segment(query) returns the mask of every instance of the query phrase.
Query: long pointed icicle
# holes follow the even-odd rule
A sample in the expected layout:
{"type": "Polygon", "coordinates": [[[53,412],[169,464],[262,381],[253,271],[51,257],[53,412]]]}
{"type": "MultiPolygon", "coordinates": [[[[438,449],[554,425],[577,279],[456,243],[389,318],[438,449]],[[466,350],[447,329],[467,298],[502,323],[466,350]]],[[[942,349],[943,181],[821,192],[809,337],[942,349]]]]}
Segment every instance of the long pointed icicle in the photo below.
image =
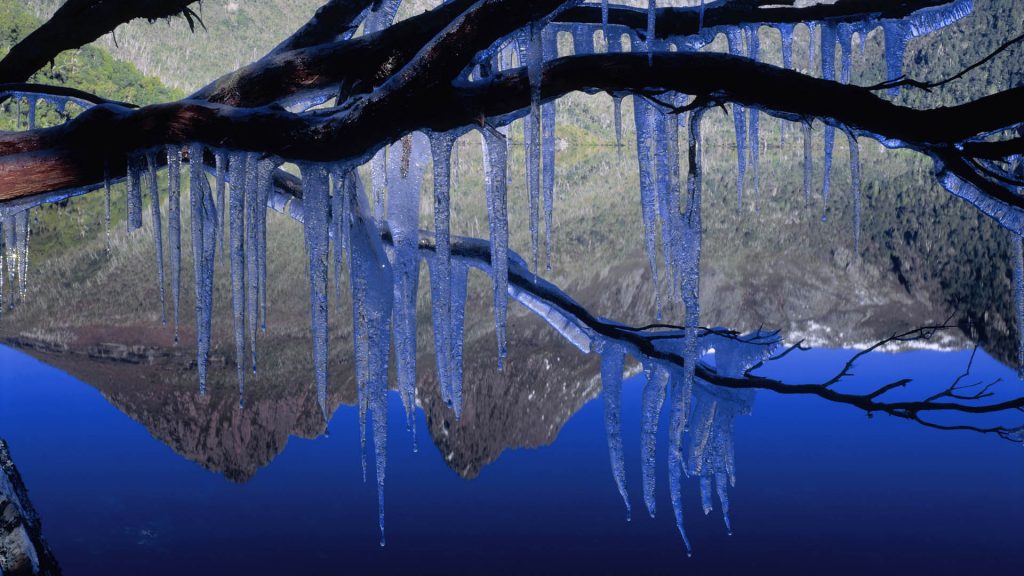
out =
{"type": "Polygon", "coordinates": [[[374,156],[371,161],[371,183],[374,200],[374,215],[379,229],[384,217],[385,195],[387,183],[386,182],[386,168],[387,148],[383,146],[374,156]]]}
{"type": "Polygon", "coordinates": [[[384,481],[386,466],[387,420],[387,397],[389,346],[393,291],[385,288],[393,285],[393,276],[369,205],[357,175],[353,172],[356,183],[356,191],[352,213],[352,225],[350,243],[351,286],[353,306],[353,338],[355,345],[357,386],[359,398],[361,451],[365,481],[365,427],[367,410],[372,411],[381,537],[380,544],[384,546],[384,481]]]}
{"type": "Polygon", "coordinates": [[[197,358],[200,392],[205,394],[211,337],[213,296],[213,270],[216,247],[217,217],[209,184],[203,164],[203,145],[193,144],[189,146],[190,186],[190,220],[194,270],[195,275],[197,358]]]}
{"type": "Polygon", "coordinates": [[[452,270],[450,228],[450,202],[451,158],[455,137],[454,133],[430,133],[434,186],[434,223],[436,250],[431,272],[432,302],[432,316],[438,381],[443,401],[451,406],[451,385],[450,364],[451,360],[452,270]]]}
{"type": "Polygon", "coordinates": [[[30,216],[30,211],[26,209],[14,215],[16,234],[15,249],[17,254],[18,284],[19,301],[23,303],[27,300],[28,284],[29,242],[31,233],[30,216]]]}
{"type": "Polygon", "coordinates": [[[648,0],[647,23],[645,43],[648,54],[648,62],[650,65],[653,61],[653,53],[655,45],[656,16],[657,6],[657,0],[648,0]]]}
{"type": "Polygon", "coordinates": [[[166,325],[165,280],[163,253],[161,204],[156,174],[156,160],[153,152],[146,152],[147,178],[150,190],[152,223],[159,287],[159,292],[161,311],[161,322],[166,325]]]}
{"type": "Polygon", "coordinates": [[[543,47],[543,36],[540,24],[535,24],[530,27],[529,42],[526,52],[528,73],[531,90],[530,114],[524,119],[524,137],[526,149],[526,170],[529,205],[529,224],[533,272],[538,272],[539,216],[541,185],[541,84],[544,58],[543,47]]]}
{"type": "Polygon", "coordinates": [[[393,335],[398,386],[406,412],[408,428],[415,434],[416,366],[417,336],[416,331],[416,298],[418,287],[420,258],[418,254],[420,193],[430,154],[430,143],[426,136],[418,132],[404,138],[392,148],[388,160],[388,223],[394,246],[393,270],[394,278],[393,335]]]}
{"type": "MultiPolygon", "coordinates": [[[[781,50],[783,65],[784,69],[793,69],[792,55],[793,39],[795,25],[789,24],[781,24],[777,26],[780,33],[781,39],[781,50]]],[[[780,118],[780,142],[785,145],[785,137],[787,121],[780,118]]]]}
{"type": "Polygon", "coordinates": [[[649,104],[638,96],[634,96],[633,101],[637,143],[637,153],[640,187],[641,209],[645,238],[645,245],[649,266],[651,270],[657,317],[661,318],[659,279],[656,257],[656,229],[657,197],[653,155],[653,137],[650,118],[653,112],[649,104]]]}
{"type": "Polygon", "coordinates": [[[4,286],[5,266],[9,266],[9,263],[6,263],[7,258],[5,253],[7,252],[4,238],[4,230],[6,223],[6,219],[0,218],[0,247],[3,247],[0,250],[0,318],[2,318],[4,310],[4,303],[5,291],[4,286]]]}
{"type": "Polygon", "coordinates": [[[168,163],[168,205],[168,235],[171,275],[172,300],[174,311],[174,339],[176,344],[179,340],[179,322],[181,271],[181,207],[180,203],[181,187],[180,173],[182,157],[182,147],[172,145],[167,147],[168,163]]]}
{"type": "Polygon", "coordinates": [[[607,43],[609,36],[609,0],[602,0],[601,8],[602,24],[602,30],[607,43]]]}
{"type": "Polygon", "coordinates": [[[261,208],[258,203],[258,174],[259,154],[249,152],[245,166],[246,218],[246,282],[247,290],[246,300],[247,330],[249,337],[251,368],[254,375],[257,371],[257,352],[256,341],[259,320],[258,316],[259,312],[258,235],[258,212],[261,208]]]}
{"type": "MultiPolygon", "coordinates": [[[[542,178],[544,211],[545,217],[545,240],[546,270],[551,272],[551,266],[554,232],[553,214],[554,206],[556,143],[556,103],[553,101],[541,106],[542,120],[542,138],[543,174],[542,178]]],[[[557,39],[553,32],[545,32],[542,37],[545,62],[557,58],[557,39]]]]}
{"type": "Polygon", "coordinates": [[[17,252],[16,247],[17,223],[14,216],[6,216],[3,220],[3,226],[5,250],[4,256],[7,264],[7,275],[11,293],[8,305],[9,309],[13,309],[15,305],[16,295],[16,289],[15,282],[18,265],[17,264],[17,252]]]}
{"type": "Polygon", "coordinates": [[[502,370],[507,352],[505,327],[506,323],[508,300],[508,254],[507,179],[507,141],[501,133],[487,125],[483,130],[486,190],[491,249],[491,270],[494,287],[494,305],[495,327],[498,344],[498,368],[502,370]]]}
{"type": "Polygon", "coordinates": [[[645,367],[646,381],[642,394],[641,437],[641,463],[642,481],[645,505],[651,517],[655,516],[656,505],[655,494],[655,471],[657,435],[660,416],[666,394],[666,388],[669,375],[666,369],[657,364],[651,364],[645,367]]]}
{"type": "Polygon", "coordinates": [[[230,263],[232,314],[236,353],[235,358],[239,391],[240,405],[244,405],[245,359],[245,340],[244,336],[245,318],[245,222],[245,164],[248,156],[243,152],[236,152],[231,154],[229,162],[229,177],[231,186],[229,203],[230,243],[230,263]]]}
{"type": "MultiPolygon", "coordinates": [[[[737,159],[737,209],[742,208],[747,153],[746,124],[746,112],[743,106],[733,103],[732,110],[736,137],[737,159]]],[[[727,32],[728,46],[731,55],[739,55],[743,54],[743,31],[737,28],[729,28],[727,32]]]]}
{"type": "Polygon", "coordinates": [[[850,153],[851,191],[852,192],[854,213],[853,218],[853,237],[854,253],[859,255],[859,246],[861,231],[861,178],[859,144],[857,138],[853,133],[847,131],[850,153]]]}
{"type": "Polygon", "coordinates": [[[105,225],[106,247],[108,253],[111,247],[111,201],[112,193],[108,167],[105,163],[104,170],[104,219],[105,225]]]}
{"type": "Polygon", "coordinates": [[[304,234],[309,266],[311,329],[313,337],[313,359],[318,403],[325,422],[329,419],[327,403],[328,328],[328,271],[329,249],[329,179],[327,170],[324,165],[300,165],[303,184],[303,214],[304,234]]]}
{"type": "MultiPolygon", "coordinates": [[[[835,80],[835,51],[837,42],[835,25],[831,24],[823,24],[821,34],[821,50],[822,78],[828,80],[835,80]]],[[[827,220],[827,206],[830,193],[831,173],[835,135],[835,127],[826,123],[824,138],[824,156],[822,196],[823,203],[822,220],[827,220]]]]}
{"type": "Polygon", "coordinates": [[[467,295],[468,267],[463,263],[453,261],[451,285],[451,324],[450,328],[451,352],[449,367],[451,382],[451,398],[456,418],[461,419],[463,404],[463,363],[465,310],[467,295]]]}
{"type": "Polygon", "coordinates": [[[259,160],[257,167],[257,208],[256,212],[257,236],[257,254],[256,259],[258,286],[259,322],[261,331],[266,334],[267,324],[267,227],[268,203],[273,187],[273,174],[277,167],[277,162],[269,158],[259,160]]]}
{"type": "Polygon", "coordinates": [[[141,173],[140,158],[132,156],[128,158],[127,169],[127,194],[126,198],[127,210],[127,227],[128,231],[133,231],[141,228],[143,224],[142,220],[143,206],[141,186],[141,173]]]}
{"type": "Polygon", "coordinates": [[[342,300],[342,282],[345,254],[348,249],[348,244],[350,228],[350,209],[354,183],[351,169],[347,168],[339,169],[335,168],[332,172],[333,190],[331,198],[331,224],[334,252],[334,275],[336,304],[340,309],[342,300]]]}
{"type": "Polygon", "coordinates": [[[607,343],[601,355],[601,377],[605,424],[609,453],[614,479],[625,506],[627,522],[631,520],[631,507],[626,487],[625,468],[621,424],[621,399],[624,353],[622,347],[612,343],[607,343]]]}
{"type": "Polygon", "coordinates": [[[813,167],[812,150],[812,141],[811,120],[808,119],[802,123],[803,147],[803,170],[804,206],[807,207],[810,203],[812,184],[813,167]]]}
{"type": "Polygon", "coordinates": [[[218,149],[215,153],[216,200],[216,207],[218,215],[217,243],[220,248],[222,263],[226,257],[225,242],[225,236],[228,210],[225,204],[226,182],[228,156],[226,152],[218,149]]]}
{"type": "MultiPolygon", "coordinates": [[[[755,209],[759,208],[760,199],[759,158],[760,150],[759,109],[750,107],[748,124],[749,130],[749,164],[752,175],[752,192],[754,196],[755,209]]],[[[746,32],[748,55],[751,60],[759,61],[760,44],[758,34],[758,26],[747,27],[746,32]]]]}

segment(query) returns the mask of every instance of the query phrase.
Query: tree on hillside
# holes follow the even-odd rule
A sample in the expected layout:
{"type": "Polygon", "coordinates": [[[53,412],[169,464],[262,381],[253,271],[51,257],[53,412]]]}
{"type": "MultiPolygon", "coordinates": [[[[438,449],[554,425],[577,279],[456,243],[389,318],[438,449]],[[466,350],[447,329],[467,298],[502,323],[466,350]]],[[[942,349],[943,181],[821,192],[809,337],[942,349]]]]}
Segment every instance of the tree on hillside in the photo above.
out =
{"type": "MultiPolygon", "coordinates": [[[[386,405],[389,344],[394,339],[400,395],[410,410],[415,399],[415,308],[419,260],[430,263],[438,366],[444,396],[460,410],[462,318],[467,265],[486,269],[493,278],[499,357],[503,356],[505,315],[510,294],[542,316],[582,350],[603,353],[606,379],[621,380],[622,354],[634,355],[649,369],[653,426],[666,393],[671,411],[670,457],[677,471],[695,381],[733,390],[765,389],[787,394],[805,394],[942,428],[966,428],[1021,440],[1020,424],[977,424],[948,418],[1019,414],[1024,397],[989,402],[992,386],[956,381],[913,400],[889,399],[910,382],[902,379],[863,393],[839,390],[861,352],[828,382],[799,384],[760,377],[751,372],[773,358],[775,339],[700,327],[698,296],[701,242],[701,118],[720,108],[733,115],[737,138],[740,202],[749,170],[757,193],[759,114],[767,114],[803,127],[805,192],[810,194],[811,122],[825,124],[825,195],[829,195],[832,151],[837,130],[849,140],[854,193],[859,195],[858,138],[930,156],[938,182],[1018,236],[1024,232],[1024,198],[1020,194],[1024,86],[1005,86],[990,95],[950,107],[914,110],[889,99],[898,90],[930,90],[942,84],[903,76],[905,43],[970,15],[971,0],[847,0],[810,5],[792,0],[723,0],[686,7],[635,7],[561,0],[449,0],[428,11],[394,23],[401,0],[328,0],[308,22],[258,61],[229,73],[181,101],[138,108],[77,91],[23,83],[61,51],[83,45],[135,18],[184,17],[193,28],[202,22],[191,0],[68,0],[49,21],[14,47],[0,63],[0,92],[10,97],[74,102],[88,109],[59,127],[0,135],[0,200],[8,200],[8,249],[28,236],[14,212],[38,198],[103,188],[105,182],[124,177],[129,181],[129,227],[140,227],[144,183],[156,194],[155,170],[166,165],[170,185],[169,234],[176,316],[179,284],[181,161],[191,166],[191,236],[195,262],[200,385],[204,387],[217,230],[228,222],[239,385],[243,383],[247,334],[254,369],[257,327],[264,312],[266,209],[278,194],[299,199],[309,255],[314,362],[321,402],[327,386],[327,302],[331,236],[334,240],[336,272],[347,255],[351,278],[361,412],[374,411],[376,436],[386,405]],[[554,181],[554,101],[574,91],[633,97],[647,251],[654,271],[660,228],[665,272],[686,311],[684,325],[627,326],[596,317],[539,275],[541,222],[550,239],[554,181]],[[449,235],[449,168],[454,140],[473,130],[483,134],[490,239],[454,239],[449,235]],[[524,118],[532,252],[529,262],[509,252],[506,198],[508,124],[524,118]],[[880,27],[884,36],[887,81],[872,87],[849,84],[852,46],[880,27]],[[432,159],[436,227],[428,232],[418,228],[419,184],[432,159]],[[733,342],[755,348],[730,368],[701,363],[700,352],[716,339],[719,352],[733,342]],[[796,70],[792,39],[799,23],[813,34],[807,61],[820,62],[821,77],[796,70]],[[779,31],[784,67],[760,62],[760,28],[779,31]],[[371,198],[367,199],[355,167],[372,163],[371,198]],[[728,54],[703,50],[720,34],[727,38],[728,54]],[[558,33],[572,36],[571,55],[559,49],[558,33]],[[300,166],[298,179],[279,168],[285,162],[300,166]]],[[[930,337],[945,325],[920,328],[876,344],[930,337]]],[[[979,62],[998,56],[1013,40],[979,62]]]]}

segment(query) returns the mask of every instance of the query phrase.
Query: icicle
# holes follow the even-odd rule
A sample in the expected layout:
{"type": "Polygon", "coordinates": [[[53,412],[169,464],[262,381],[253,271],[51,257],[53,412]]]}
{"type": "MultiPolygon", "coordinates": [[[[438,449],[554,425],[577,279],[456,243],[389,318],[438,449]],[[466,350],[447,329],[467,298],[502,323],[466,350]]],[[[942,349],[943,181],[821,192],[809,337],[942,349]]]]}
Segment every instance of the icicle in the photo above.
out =
{"type": "Polygon", "coordinates": [[[815,38],[816,22],[807,22],[806,24],[808,31],[808,50],[807,73],[809,75],[813,75],[814,69],[814,64],[816,59],[815,50],[815,38]]]}
{"type": "MultiPolygon", "coordinates": [[[[909,27],[904,20],[885,20],[882,26],[884,33],[884,48],[887,70],[887,81],[896,81],[903,76],[903,62],[910,33],[909,27]]],[[[893,87],[888,92],[893,98],[899,94],[899,87],[893,87]]]]}
{"type": "Polygon", "coordinates": [[[543,51],[543,38],[540,24],[535,24],[530,27],[529,44],[527,50],[527,64],[531,90],[531,100],[530,113],[524,120],[524,140],[526,148],[526,169],[529,206],[529,219],[533,272],[538,272],[539,230],[539,213],[541,177],[541,80],[544,56],[543,51]]]}
{"type": "Polygon", "coordinates": [[[244,328],[245,324],[245,221],[245,179],[247,155],[243,152],[233,152],[229,162],[229,177],[231,185],[229,214],[231,250],[230,265],[233,323],[236,353],[235,357],[239,389],[240,405],[244,403],[244,390],[245,372],[244,368],[245,348],[244,328]]]}
{"type": "Polygon", "coordinates": [[[622,140],[622,102],[623,98],[620,96],[613,96],[614,123],[616,139],[616,149],[619,163],[622,159],[622,149],[623,145],[622,140]]]}
{"type": "MultiPolygon", "coordinates": [[[[609,5],[608,0],[602,0],[601,8],[602,24],[602,29],[606,42],[609,42],[609,5]]],[[[609,45],[609,51],[611,51],[610,44],[609,45]]]]}
{"type": "MultiPolygon", "coordinates": [[[[746,157],[748,153],[746,135],[746,112],[743,106],[734,103],[732,107],[736,138],[737,158],[737,209],[741,209],[742,205],[746,165],[746,157]]],[[[743,53],[743,32],[737,28],[729,28],[727,32],[728,45],[730,54],[738,56],[743,53]]]]}
{"type": "Polygon", "coordinates": [[[146,152],[147,174],[151,200],[151,213],[153,225],[153,233],[156,257],[156,263],[158,274],[160,305],[161,309],[161,322],[166,325],[165,280],[163,257],[162,228],[161,203],[159,195],[156,173],[156,160],[153,152],[146,152]]]}
{"type": "Polygon", "coordinates": [[[572,33],[574,52],[574,56],[594,54],[594,43],[593,34],[588,25],[577,25],[572,28],[572,33]]]}
{"type": "Polygon", "coordinates": [[[462,402],[464,335],[465,308],[467,297],[468,267],[463,263],[454,261],[452,267],[451,292],[451,323],[450,327],[451,353],[449,367],[451,382],[451,398],[456,418],[460,420],[462,413],[462,402]]]}
{"type": "Polygon", "coordinates": [[[1011,234],[1011,241],[1013,245],[1014,265],[1015,307],[1018,338],[1017,367],[1018,378],[1024,381],[1024,239],[1015,234],[1011,234]]]}
{"type": "Polygon", "coordinates": [[[401,139],[400,144],[392,147],[387,166],[388,194],[388,223],[393,241],[394,257],[392,261],[394,279],[393,336],[398,386],[406,412],[409,429],[414,432],[415,420],[417,335],[416,330],[416,298],[418,287],[420,257],[418,252],[420,195],[422,182],[430,155],[430,142],[426,136],[418,132],[401,139]]]}
{"type": "MultiPolygon", "coordinates": [[[[794,25],[790,24],[781,24],[777,26],[781,36],[781,47],[783,67],[788,70],[793,69],[792,56],[792,50],[794,29],[794,25]]],[[[785,145],[786,120],[780,119],[779,123],[780,127],[780,140],[781,144],[785,145]]]]}
{"type": "Polygon", "coordinates": [[[351,204],[350,196],[351,192],[350,188],[353,183],[350,168],[332,170],[333,191],[331,197],[331,228],[334,250],[334,271],[335,293],[337,305],[340,309],[342,298],[342,280],[344,261],[344,253],[348,250],[349,224],[349,208],[351,204]]]}
{"type": "Polygon", "coordinates": [[[621,411],[621,393],[622,385],[624,352],[621,346],[608,341],[601,354],[601,369],[602,393],[604,406],[605,426],[613,475],[619,492],[626,508],[626,518],[629,522],[631,518],[631,507],[626,488],[625,469],[620,415],[621,411]]]}
{"type": "Polygon", "coordinates": [[[254,375],[257,371],[257,351],[256,342],[259,320],[259,316],[258,230],[259,194],[258,174],[259,170],[259,154],[250,152],[245,165],[246,219],[246,279],[247,283],[246,312],[250,348],[251,368],[254,375]]]}
{"type": "Polygon", "coordinates": [[[841,49],[840,78],[840,82],[847,84],[850,82],[852,69],[852,29],[850,24],[842,23],[838,25],[836,38],[841,49]]]}
{"type": "Polygon", "coordinates": [[[699,17],[699,21],[698,32],[703,31],[704,24],[705,6],[705,0],[700,0],[699,17]]]}
{"type": "Polygon", "coordinates": [[[35,130],[36,126],[37,104],[37,100],[35,96],[29,96],[28,101],[28,130],[35,130]]]}
{"type": "Polygon", "coordinates": [[[374,156],[371,161],[371,182],[374,200],[374,216],[379,229],[384,219],[385,194],[387,185],[386,178],[386,168],[387,148],[383,146],[374,156]]]}
{"type": "Polygon", "coordinates": [[[388,27],[393,23],[402,0],[381,0],[374,5],[378,6],[366,17],[366,29],[367,33],[377,32],[388,27]]]}
{"type": "Polygon", "coordinates": [[[228,211],[225,204],[225,195],[226,187],[225,183],[226,177],[228,158],[227,153],[222,150],[216,150],[215,155],[216,183],[216,207],[218,212],[219,224],[217,231],[217,242],[220,248],[222,262],[226,258],[225,241],[225,233],[228,218],[226,216],[228,211]]]}
{"type": "MultiPolygon", "coordinates": [[[[755,211],[759,209],[760,198],[759,179],[759,155],[760,151],[759,128],[759,109],[750,107],[748,120],[749,134],[749,163],[752,175],[752,188],[755,205],[755,211]]],[[[760,45],[757,26],[750,26],[745,29],[749,59],[759,61],[760,45]]]]}
{"type": "MultiPolygon", "coordinates": [[[[258,289],[259,319],[261,331],[266,334],[267,324],[267,221],[268,203],[273,187],[273,174],[277,167],[277,161],[268,158],[259,160],[257,167],[257,199],[256,214],[257,236],[257,253],[256,258],[258,289]]],[[[329,255],[325,253],[325,259],[329,255]]]]}
{"type": "Polygon", "coordinates": [[[803,183],[804,187],[804,193],[805,207],[809,206],[811,194],[811,184],[813,168],[812,164],[811,127],[811,120],[807,119],[802,125],[803,139],[803,165],[804,179],[803,183]]]}
{"type": "Polygon", "coordinates": [[[213,271],[216,248],[217,213],[203,163],[203,146],[199,144],[189,145],[191,228],[191,235],[195,278],[197,353],[197,361],[200,389],[200,393],[205,394],[212,325],[213,291],[213,271]]]}
{"type": "Polygon", "coordinates": [[[393,284],[393,276],[376,226],[358,176],[353,172],[356,183],[356,191],[350,242],[350,254],[353,325],[353,338],[355,345],[357,386],[359,399],[361,451],[365,481],[365,427],[367,410],[372,410],[381,533],[381,542],[383,546],[383,485],[386,465],[387,417],[387,395],[389,347],[393,291],[385,288],[393,284]]]}
{"type": "Polygon", "coordinates": [[[168,213],[168,236],[171,274],[172,299],[174,311],[174,340],[176,344],[179,340],[179,317],[181,273],[181,254],[180,171],[182,156],[182,147],[172,145],[167,147],[169,192],[168,197],[169,208],[168,213]]]}
{"type": "Polygon", "coordinates": [[[106,248],[109,253],[111,244],[111,186],[108,167],[105,162],[104,169],[104,215],[106,242],[106,248]]]}
{"type": "Polygon", "coordinates": [[[435,257],[431,268],[432,308],[435,353],[439,386],[443,401],[451,406],[451,378],[449,369],[451,357],[451,297],[452,271],[450,229],[450,196],[451,158],[455,137],[454,133],[430,133],[434,186],[434,224],[436,248],[435,257]]]}
{"type": "Polygon", "coordinates": [[[655,45],[656,12],[657,8],[657,0],[649,0],[648,5],[646,34],[645,43],[648,54],[648,63],[653,64],[653,53],[655,45]]]}
{"type": "Polygon", "coordinates": [[[652,149],[653,140],[650,105],[640,97],[634,96],[633,101],[636,132],[642,218],[644,227],[645,244],[649,266],[651,270],[657,318],[661,319],[661,310],[659,280],[656,258],[656,230],[657,196],[652,149]]]}
{"type": "Polygon", "coordinates": [[[5,216],[3,224],[8,280],[10,285],[11,297],[8,305],[9,309],[14,309],[17,291],[15,285],[15,281],[18,268],[17,233],[17,222],[14,216],[5,216]]]}
{"type": "Polygon", "coordinates": [[[666,369],[657,364],[645,365],[646,382],[644,386],[642,395],[641,446],[642,481],[645,503],[651,518],[655,516],[656,503],[655,496],[655,473],[657,433],[660,416],[666,393],[666,388],[669,374],[666,369]]]}
{"type": "Polygon", "coordinates": [[[305,244],[309,260],[311,327],[313,338],[313,360],[315,371],[317,398],[325,423],[329,420],[326,394],[327,390],[328,340],[328,269],[329,247],[329,182],[328,173],[323,165],[300,165],[303,185],[303,217],[305,244]]]}
{"type": "MultiPolygon", "coordinates": [[[[837,42],[836,29],[833,24],[826,24],[821,27],[821,49],[822,77],[827,80],[835,80],[835,50],[837,42]]],[[[823,202],[822,217],[823,222],[827,219],[827,206],[830,193],[831,173],[835,135],[835,127],[826,123],[824,138],[824,168],[822,195],[823,202]]]]}
{"type": "Polygon", "coordinates": [[[126,198],[127,210],[127,227],[128,231],[133,231],[142,227],[142,213],[141,170],[139,158],[133,156],[128,158],[127,169],[127,194],[126,198]]]}
{"type": "Polygon", "coordinates": [[[27,298],[28,286],[29,242],[31,233],[30,220],[30,211],[26,209],[14,215],[16,236],[15,245],[18,276],[19,300],[24,303],[27,298]]]}
{"type": "Polygon", "coordinates": [[[506,339],[505,328],[508,298],[508,224],[506,199],[507,187],[507,141],[501,133],[489,126],[485,126],[483,130],[486,190],[491,248],[491,269],[494,286],[494,304],[495,326],[498,343],[498,368],[502,369],[506,355],[506,339]]]}
{"type": "Polygon", "coordinates": [[[6,219],[0,217],[0,318],[2,318],[4,309],[4,287],[5,265],[10,267],[10,264],[5,262],[7,259],[6,253],[7,251],[7,247],[4,243],[4,231],[6,223],[6,219]]]}
{"type": "MultiPolygon", "coordinates": [[[[556,138],[556,102],[550,102],[541,107],[542,116],[543,196],[545,225],[546,270],[551,272],[552,245],[554,236],[553,225],[553,215],[555,180],[556,138]]],[[[557,57],[557,39],[553,32],[542,35],[545,60],[551,60],[557,57]]]]}
{"type": "Polygon", "coordinates": [[[853,203],[854,213],[853,217],[854,239],[854,253],[859,255],[859,244],[861,229],[861,174],[860,169],[859,146],[856,136],[847,131],[850,153],[851,188],[853,199],[853,203]]]}

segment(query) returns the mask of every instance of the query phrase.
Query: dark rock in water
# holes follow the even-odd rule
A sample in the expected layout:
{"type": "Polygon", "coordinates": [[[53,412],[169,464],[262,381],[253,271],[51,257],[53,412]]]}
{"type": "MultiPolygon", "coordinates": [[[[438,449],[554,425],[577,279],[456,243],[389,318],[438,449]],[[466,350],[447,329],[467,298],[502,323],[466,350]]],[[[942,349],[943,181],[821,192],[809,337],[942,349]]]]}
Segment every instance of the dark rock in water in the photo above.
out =
{"type": "Polygon", "coordinates": [[[39,575],[50,576],[62,574],[56,559],[43,538],[40,520],[28,497],[28,492],[13,462],[6,443],[0,439],[0,574],[7,576],[39,575]]]}

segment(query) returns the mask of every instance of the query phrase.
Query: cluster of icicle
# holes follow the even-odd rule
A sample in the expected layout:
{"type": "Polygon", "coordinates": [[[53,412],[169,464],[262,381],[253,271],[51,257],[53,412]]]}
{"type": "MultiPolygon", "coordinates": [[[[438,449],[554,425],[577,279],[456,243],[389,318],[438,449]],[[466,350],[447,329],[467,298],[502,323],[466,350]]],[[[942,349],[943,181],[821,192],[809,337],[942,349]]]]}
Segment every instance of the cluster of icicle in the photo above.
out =
{"type": "MultiPolygon", "coordinates": [[[[293,203],[288,214],[302,219],[308,256],[315,381],[318,403],[327,421],[329,280],[332,261],[337,296],[346,272],[352,300],[353,332],[364,479],[366,474],[367,417],[371,418],[383,546],[383,487],[386,465],[388,364],[391,344],[395,347],[399,390],[410,430],[415,430],[416,374],[416,298],[420,259],[428,261],[437,370],[442,397],[459,418],[462,410],[463,331],[468,267],[475,266],[492,276],[499,368],[506,354],[506,318],[510,296],[539,315],[581,350],[601,352],[609,446],[615,478],[627,506],[618,408],[624,354],[632,354],[642,362],[648,379],[643,392],[642,459],[644,501],[654,514],[654,460],[658,418],[667,396],[670,412],[669,481],[676,521],[683,537],[681,489],[683,475],[699,477],[705,512],[711,510],[713,484],[728,524],[727,484],[735,482],[731,430],[735,417],[750,410],[749,394],[723,391],[694,376],[702,355],[714,347],[718,375],[739,377],[779,345],[774,335],[758,333],[740,337],[700,330],[699,287],[701,248],[701,109],[675,115],[662,104],[684,105],[686,94],[662,94],[660,104],[634,97],[642,219],[659,314],[657,251],[662,250],[670,298],[683,306],[685,322],[677,337],[658,341],[683,359],[681,366],[646,356],[623,342],[600,334],[560,304],[572,299],[539,277],[541,210],[543,206],[546,267],[551,263],[555,190],[555,103],[541,100],[544,63],[558,57],[557,32],[569,31],[576,55],[595,52],[595,32],[603,31],[609,51],[622,51],[626,34],[632,50],[698,50],[725,32],[731,52],[759,59],[758,26],[717,30],[712,27],[686,38],[656,39],[656,2],[651,0],[647,36],[609,23],[606,1],[601,26],[536,23],[493,45],[466,72],[466,81],[485,79],[495,71],[525,66],[531,85],[531,103],[523,122],[531,247],[529,264],[510,251],[507,203],[509,117],[481,127],[489,235],[487,260],[454,257],[450,231],[452,167],[458,164],[457,141],[468,129],[445,133],[415,133],[378,152],[371,160],[369,198],[354,164],[300,164],[303,194],[300,210],[293,203]],[[421,250],[419,225],[420,191],[428,165],[433,165],[434,250],[421,250]],[[680,156],[680,126],[685,133],[687,162],[684,176],[680,156]]],[[[150,195],[161,308],[166,322],[163,204],[157,185],[157,170],[166,165],[168,183],[166,240],[170,271],[171,305],[176,336],[180,310],[183,159],[188,158],[199,386],[205,392],[211,331],[213,279],[218,257],[229,270],[240,404],[244,402],[245,372],[257,370],[257,333],[267,328],[267,206],[274,203],[277,159],[251,152],[216,150],[193,144],[138,152],[127,161],[127,219],[129,231],[143,226],[144,188],[150,195]]],[[[867,33],[879,25],[885,30],[888,78],[899,78],[907,39],[951,23],[971,11],[971,0],[962,0],[897,21],[807,24],[812,33],[821,27],[821,46],[811,43],[808,71],[820,49],[822,76],[835,80],[835,45],[841,47],[840,81],[849,82],[853,33],[859,34],[862,50],[867,33]]],[[[758,193],[759,110],[733,107],[738,152],[737,203],[742,205],[748,168],[756,206],[758,193]]],[[[4,265],[9,284],[18,276],[23,293],[27,268],[28,212],[23,211],[3,219],[4,265]]],[[[369,33],[389,26],[401,2],[388,0],[366,18],[369,33]]],[[[835,127],[829,124],[825,134],[825,178],[821,194],[828,199],[835,127]]],[[[857,135],[849,132],[855,206],[860,207],[857,135]]],[[[792,67],[793,25],[779,25],[785,66],[792,67]]],[[[804,123],[805,194],[810,195],[811,153],[810,124],[804,123]]],[[[621,97],[614,97],[616,138],[621,149],[621,97]]],[[[1018,252],[1017,285],[1024,284],[1022,257],[1018,252]]],[[[943,183],[967,195],[964,182],[943,183]]],[[[29,98],[30,126],[34,126],[34,99],[29,98]]],[[[1024,296],[1018,296],[1018,313],[1024,318],[1024,296]]],[[[109,181],[106,185],[109,223],[109,181]]]]}
{"type": "MultiPolygon", "coordinates": [[[[735,484],[735,467],[733,443],[733,424],[737,416],[749,414],[753,400],[753,391],[723,389],[693,377],[693,367],[705,353],[714,352],[717,375],[730,378],[742,378],[750,368],[769,358],[781,344],[777,334],[760,331],[740,336],[721,330],[711,330],[691,343],[689,331],[682,336],[686,363],[682,367],[640,355],[645,377],[642,399],[641,444],[642,487],[645,505],[652,518],[655,513],[655,469],[656,441],[661,413],[667,397],[670,418],[668,436],[669,489],[678,530],[689,552],[691,548],[683,526],[682,489],[684,475],[699,478],[703,510],[706,515],[713,509],[713,493],[717,493],[727,530],[731,533],[727,487],[735,484]],[[688,349],[695,342],[696,349],[688,349]]],[[[626,507],[627,521],[631,515],[631,506],[626,487],[620,409],[625,350],[619,342],[605,341],[600,348],[605,422],[613,476],[626,507]]]]}

